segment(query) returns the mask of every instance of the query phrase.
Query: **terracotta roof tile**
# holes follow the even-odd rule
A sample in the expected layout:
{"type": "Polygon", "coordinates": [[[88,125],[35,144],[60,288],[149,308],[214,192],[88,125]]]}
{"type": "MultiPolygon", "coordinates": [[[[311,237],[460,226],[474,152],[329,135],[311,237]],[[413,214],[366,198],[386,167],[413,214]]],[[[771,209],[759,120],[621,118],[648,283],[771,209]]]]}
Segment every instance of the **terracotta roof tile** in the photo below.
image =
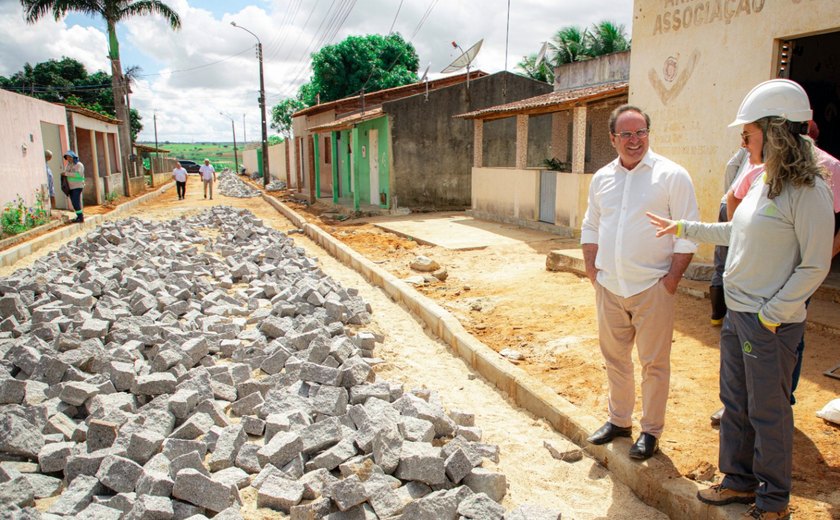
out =
{"type": "Polygon", "coordinates": [[[554,92],[501,105],[494,106],[453,116],[466,119],[490,119],[534,112],[546,112],[546,108],[557,108],[558,111],[578,104],[628,94],[628,82],[620,81],[554,92]]]}

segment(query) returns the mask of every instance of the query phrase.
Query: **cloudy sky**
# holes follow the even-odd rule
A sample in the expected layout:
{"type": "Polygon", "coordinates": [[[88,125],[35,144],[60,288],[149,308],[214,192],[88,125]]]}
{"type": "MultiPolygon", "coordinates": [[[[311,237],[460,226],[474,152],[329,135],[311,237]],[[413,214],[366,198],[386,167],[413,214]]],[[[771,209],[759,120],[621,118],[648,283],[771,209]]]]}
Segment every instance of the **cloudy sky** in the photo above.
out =
{"type": "MultiPolygon", "coordinates": [[[[142,69],[130,103],[142,113],[144,128],[139,140],[154,141],[153,117],[156,113],[159,142],[231,141],[231,122],[221,111],[234,119],[238,141],[245,135],[250,143],[259,139],[258,69],[253,36],[229,24],[232,20],[259,36],[264,46],[266,93],[269,107],[286,97],[294,97],[299,86],[309,80],[309,56],[323,45],[337,43],[349,35],[386,34],[393,29],[414,44],[420,59],[420,74],[428,64],[431,78],[441,77],[440,71],[461,53],[451,46],[453,39],[464,49],[483,38],[485,42],[473,66],[490,73],[505,69],[505,48],[508,2],[511,6],[507,68],[512,71],[524,54],[533,53],[560,28],[571,24],[588,25],[607,19],[624,25],[631,34],[633,0],[295,0],[163,0],[181,16],[182,26],[178,32],[171,31],[162,19],[154,16],[138,17],[117,26],[123,67],[138,66],[142,69]]],[[[101,19],[72,14],[57,22],[48,16],[32,26],[25,23],[18,0],[0,0],[0,75],[8,76],[20,70],[26,62],[33,64],[53,58],[70,57],[84,63],[89,72],[109,69],[105,26],[101,19]]]]}

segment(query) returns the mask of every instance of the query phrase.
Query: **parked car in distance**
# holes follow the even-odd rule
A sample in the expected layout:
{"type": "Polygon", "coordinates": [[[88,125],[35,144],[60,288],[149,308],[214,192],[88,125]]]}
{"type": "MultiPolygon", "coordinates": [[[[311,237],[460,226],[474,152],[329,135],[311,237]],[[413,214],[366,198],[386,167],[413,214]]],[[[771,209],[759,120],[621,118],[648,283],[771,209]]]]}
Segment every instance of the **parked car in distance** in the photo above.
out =
{"type": "Polygon", "coordinates": [[[199,173],[200,165],[194,161],[181,159],[179,162],[188,173],[199,173]]]}

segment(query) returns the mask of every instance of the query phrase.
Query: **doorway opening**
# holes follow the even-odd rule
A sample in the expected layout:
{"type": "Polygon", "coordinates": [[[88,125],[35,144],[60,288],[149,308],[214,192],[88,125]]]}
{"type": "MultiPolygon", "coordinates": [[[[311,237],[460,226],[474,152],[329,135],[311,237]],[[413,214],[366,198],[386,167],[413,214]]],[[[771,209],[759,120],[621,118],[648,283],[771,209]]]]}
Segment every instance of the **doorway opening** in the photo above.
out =
{"type": "MultiPolygon", "coordinates": [[[[822,34],[781,41],[779,47],[779,61],[778,76],[790,79],[800,84],[808,94],[813,112],[813,119],[819,128],[819,135],[816,141],[818,146],[836,158],[840,158],[840,86],[840,30],[822,34]]],[[[840,254],[832,262],[831,277],[840,277],[840,254]]]]}

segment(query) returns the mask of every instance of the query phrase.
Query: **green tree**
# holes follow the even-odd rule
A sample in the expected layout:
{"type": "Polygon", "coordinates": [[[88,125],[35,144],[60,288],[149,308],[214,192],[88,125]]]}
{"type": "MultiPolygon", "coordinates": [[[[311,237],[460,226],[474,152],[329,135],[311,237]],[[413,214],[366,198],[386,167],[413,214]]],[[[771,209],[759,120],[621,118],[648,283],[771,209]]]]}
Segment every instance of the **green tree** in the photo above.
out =
{"type": "Polygon", "coordinates": [[[165,19],[173,30],[180,28],[181,22],[177,13],[167,5],[159,0],[20,0],[26,21],[33,24],[49,14],[57,21],[62,19],[69,12],[77,12],[92,16],[101,16],[106,24],[109,41],[109,56],[112,66],[112,93],[116,116],[124,122],[123,132],[119,132],[123,158],[124,171],[127,175],[129,165],[128,156],[131,152],[130,120],[125,99],[128,89],[122,73],[116,27],[117,23],[135,16],[158,14],[165,19]]]}
{"type": "Polygon", "coordinates": [[[545,57],[537,67],[536,63],[537,53],[533,53],[525,57],[516,65],[525,75],[533,79],[553,84],[554,80],[553,67],[545,57]]]}
{"type": "Polygon", "coordinates": [[[549,44],[553,57],[553,62],[555,66],[582,60],[592,57],[590,50],[590,36],[587,29],[576,26],[568,26],[560,29],[554,36],[549,44]]]}
{"type": "MultiPolygon", "coordinates": [[[[101,70],[89,75],[82,63],[72,58],[63,57],[59,60],[52,59],[33,65],[26,63],[21,71],[16,72],[10,78],[0,78],[0,88],[10,90],[46,101],[78,106],[112,117],[116,117],[114,109],[110,75],[101,70]]],[[[136,140],[137,136],[143,127],[139,112],[132,108],[130,112],[130,124],[132,140],[136,140]]],[[[129,70],[136,69],[132,66],[129,70]]]]}
{"type": "Polygon", "coordinates": [[[271,128],[277,130],[286,138],[291,137],[292,129],[292,115],[305,107],[302,101],[294,98],[287,98],[272,107],[271,112],[271,128]]]}
{"type": "Polygon", "coordinates": [[[375,34],[364,36],[351,36],[336,45],[327,46],[312,55],[312,76],[309,83],[301,86],[297,97],[307,106],[311,106],[319,102],[327,102],[357,94],[364,88],[366,93],[416,82],[419,59],[413,45],[407,42],[397,32],[384,36],[375,34]]]}
{"type": "Polygon", "coordinates": [[[606,20],[594,25],[590,34],[589,52],[594,56],[599,56],[629,50],[630,48],[630,42],[627,37],[624,25],[617,24],[606,20]]]}
{"type": "Polygon", "coordinates": [[[626,33],[624,25],[605,20],[593,25],[590,29],[577,26],[566,26],[557,31],[548,45],[549,50],[541,67],[534,67],[536,54],[525,57],[516,66],[529,77],[543,81],[553,82],[553,68],[564,64],[581,61],[616,52],[629,50],[631,45],[626,33]]]}

